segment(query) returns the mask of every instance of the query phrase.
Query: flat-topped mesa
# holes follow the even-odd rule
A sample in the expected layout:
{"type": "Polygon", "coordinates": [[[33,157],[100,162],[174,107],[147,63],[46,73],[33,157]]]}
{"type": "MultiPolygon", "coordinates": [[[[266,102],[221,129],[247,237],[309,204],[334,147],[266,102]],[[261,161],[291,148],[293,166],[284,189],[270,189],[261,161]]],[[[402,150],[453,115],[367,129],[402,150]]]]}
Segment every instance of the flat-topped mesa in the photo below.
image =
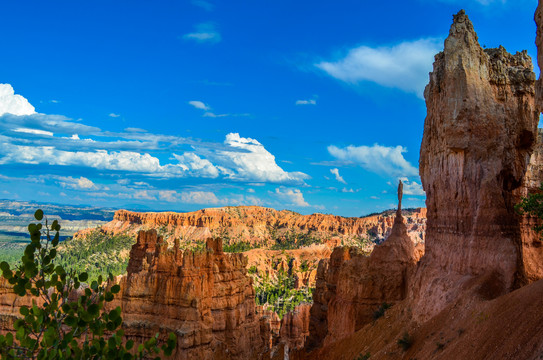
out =
{"type": "MultiPolygon", "coordinates": [[[[393,224],[393,214],[380,214],[364,217],[345,217],[321,214],[303,215],[291,211],[283,210],[279,211],[274,209],[256,206],[238,206],[234,207],[210,208],[186,213],[164,212],[156,212],[140,213],[123,210],[116,211],[112,221],[102,226],[102,231],[112,234],[126,233],[135,234],[140,230],[159,229],[166,239],[170,238],[179,238],[202,241],[214,236],[228,236],[231,241],[241,241],[260,245],[283,235],[288,231],[307,234],[323,240],[329,239],[332,235],[349,241],[359,236],[366,236],[371,235],[383,240],[389,234],[393,224]]],[[[424,234],[426,209],[420,208],[409,211],[405,216],[409,232],[414,242],[424,242],[424,234]]],[[[85,236],[88,231],[82,231],[74,236],[85,236]]]]}
{"type": "Polygon", "coordinates": [[[166,244],[155,230],[138,232],[137,243],[132,247],[127,273],[121,280],[121,292],[110,306],[115,307],[120,305],[122,309],[123,327],[127,337],[137,340],[149,338],[159,331],[164,336],[172,330],[178,337],[177,349],[172,359],[255,359],[262,353],[268,350],[269,344],[264,343],[260,333],[260,321],[256,313],[255,296],[251,278],[246,275],[247,258],[242,254],[226,254],[222,252],[222,242],[218,239],[207,239],[207,249],[199,253],[188,251],[181,251],[176,244],[173,249],[168,249],[166,244]]]}
{"type": "Polygon", "coordinates": [[[515,213],[513,191],[521,185],[533,147],[539,115],[534,104],[535,79],[530,58],[525,51],[511,55],[503,48],[482,50],[472,24],[464,11],[460,11],[455,17],[448,37],[445,41],[444,51],[435,56],[434,68],[425,91],[427,114],[420,154],[420,174],[427,197],[427,223],[425,253],[418,272],[413,294],[419,301],[416,315],[421,319],[429,319],[455,298],[464,284],[474,276],[495,271],[498,280],[497,293],[509,291],[514,285],[518,271],[522,266],[519,217],[515,213]]]}

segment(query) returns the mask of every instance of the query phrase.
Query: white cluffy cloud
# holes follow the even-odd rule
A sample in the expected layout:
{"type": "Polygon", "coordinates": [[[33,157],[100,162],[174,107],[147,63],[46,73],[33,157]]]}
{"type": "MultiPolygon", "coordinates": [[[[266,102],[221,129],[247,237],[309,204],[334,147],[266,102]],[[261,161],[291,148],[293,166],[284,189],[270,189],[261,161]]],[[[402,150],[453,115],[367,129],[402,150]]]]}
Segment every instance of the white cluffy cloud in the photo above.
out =
{"type": "Polygon", "coordinates": [[[158,195],[159,199],[164,201],[171,202],[180,202],[194,204],[215,204],[219,203],[219,199],[217,197],[213,192],[205,191],[195,191],[179,192],[172,190],[164,190],[162,191],[158,191],[158,195]]]}
{"type": "Polygon", "coordinates": [[[343,178],[339,173],[339,169],[337,168],[330,169],[330,171],[334,176],[335,174],[335,179],[340,182],[344,184],[347,184],[345,180],[343,178]]]}
{"type": "Polygon", "coordinates": [[[314,65],[329,75],[344,82],[355,84],[365,81],[373,82],[386,87],[397,88],[409,93],[413,93],[422,98],[424,88],[428,80],[428,75],[431,70],[435,55],[442,47],[442,40],[430,38],[413,41],[407,41],[391,46],[372,47],[366,46],[360,46],[349,50],[346,56],[335,61],[324,61],[314,65]]]}
{"type": "Polygon", "coordinates": [[[221,37],[220,33],[216,29],[215,23],[208,22],[206,23],[202,23],[195,26],[195,31],[191,33],[185,34],[183,37],[184,39],[193,40],[200,43],[208,42],[211,43],[217,43],[221,41],[221,37]]]}
{"type": "Polygon", "coordinates": [[[414,167],[404,158],[402,153],[407,151],[403,146],[387,147],[376,144],[370,147],[368,146],[355,146],[351,145],[344,148],[340,148],[332,145],[327,148],[329,153],[337,159],[349,163],[358,165],[366,170],[383,175],[394,176],[411,176],[418,175],[418,170],[414,167]]]}
{"type": "Polygon", "coordinates": [[[20,128],[17,128],[13,130],[15,132],[31,134],[37,135],[52,136],[54,135],[53,132],[49,131],[42,130],[38,129],[20,128]]]}
{"type": "MultiPolygon", "coordinates": [[[[203,110],[205,111],[203,115],[201,116],[205,117],[209,117],[214,118],[229,116],[229,114],[216,114],[211,111],[212,109],[210,106],[201,101],[198,101],[194,100],[188,102],[190,105],[198,109],[203,110]]],[[[233,115],[236,116],[238,115],[233,115]]]]}
{"type": "MultiPolygon", "coordinates": [[[[0,119],[0,164],[36,164],[62,166],[68,171],[70,166],[84,167],[106,171],[105,176],[109,175],[107,171],[141,175],[156,178],[174,178],[191,177],[218,178],[261,183],[301,184],[310,177],[300,172],[287,172],[277,164],[275,158],[261,143],[254,139],[241,137],[238,133],[227,134],[224,143],[202,142],[170,135],[153,134],[137,128],[127,128],[123,133],[116,133],[85,125],[62,116],[33,113],[29,115],[15,115],[7,112],[0,119]],[[189,144],[193,150],[179,154],[189,144]],[[168,151],[171,157],[158,157],[168,151]]],[[[27,105],[27,113],[33,108],[23,96],[14,95],[13,88],[9,85],[2,85],[4,103],[2,108],[11,108],[12,98],[19,99],[14,103],[27,105]]],[[[188,104],[205,111],[211,108],[203,102],[194,100],[188,104]]],[[[145,198],[145,194],[141,193],[139,198],[145,198]]]]}
{"type": "Polygon", "coordinates": [[[280,183],[283,182],[301,182],[310,176],[300,172],[287,172],[277,165],[275,158],[269,151],[267,151],[261,143],[254,139],[240,137],[239,133],[231,133],[227,135],[224,143],[237,151],[221,151],[217,154],[219,163],[226,168],[235,169],[235,173],[229,174],[229,177],[233,179],[272,182],[280,183]]]}
{"type": "Polygon", "coordinates": [[[219,169],[215,166],[208,160],[204,159],[193,153],[186,152],[182,155],[173,154],[174,158],[178,161],[180,166],[185,170],[190,170],[193,175],[204,177],[215,178],[219,176],[219,169]]]}
{"type": "Polygon", "coordinates": [[[407,177],[403,177],[399,179],[403,182],[403,193],[407,195],[411,195],[420,196],[425,195],[425,193],[423,189],[421,184],[420,184],[415,181],[410,181],[407,177]]]}
{"type": "Polygon", "coordinates": [[[311,99],[309,100],[297,100],[295,103],[295,105],[316,105],[316,101],[315,99],[311,99]]]}
{"type": "Polygon", "coordinates": [[[69,176],[66,177],[62,176],[51,177],[56,180],[60,186],[67,189],[80,190],[85,190],[87,191],[92,190],[96,190],[99,188],[94,182],[87,178],[83,177],[76,178],[69,176]]]}
{"type": "Polygon", "coordinates": [[[207,111],[211,109],[210,107],[201,101],[200,101],[192,100],[194,101],[190,101],[187,103],[198,109],[199,109],[207,111]]]}
{"type": "Polygon", "coordinates": [[[16,95],[13,88],[10,84],[0,84],[0,116],[5,114],[20,115],[28,115],[35,114],[35,108],[29,103],[27,99],[20,95],[16,95]]]}
{"type": "Polygon", "coordinates": [[[283,188],[276,188],[275,193],[282,201],[286,201],[286,205],[292,205],[302,207],[306,207],[311,206],[305,200],[302,193],[299,189],[288,189],[281,187],[283,188]]]}

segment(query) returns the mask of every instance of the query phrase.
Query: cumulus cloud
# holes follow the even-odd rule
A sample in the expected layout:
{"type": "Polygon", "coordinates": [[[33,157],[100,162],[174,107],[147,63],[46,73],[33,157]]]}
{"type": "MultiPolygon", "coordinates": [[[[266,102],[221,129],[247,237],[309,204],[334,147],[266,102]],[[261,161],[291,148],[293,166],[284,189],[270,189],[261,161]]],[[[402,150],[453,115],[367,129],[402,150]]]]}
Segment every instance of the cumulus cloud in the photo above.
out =
{"type": "Polygon", "coordinates": [[[385,87],[396,88],[409,93],[413,93],[422,98],[424,88],[428,80],[428,75],[431,70],[435,55],[442,47],[442,40],[430,38],[413,41],[407,41],[391,46],[382,46],[378,47],[362,46],[350,49],[345,57],[332,61],[323,61],[314,65],[334,78],[348,83],[355,84],[365,81],[373,82],[385,87]]]}
{"type": "Polygon", "coordinates": [[[205,43],[203,42],[212,43],[217,43],[221,41],[221,35],[217,30],[215,24],[210,22],[205,23],[201,23],[195,26],[195,31],[184,35],[183,38],[189,40],[193,40],[199,43],[205,43]]]}
{"type": "Polygon", "coordinates": [[[338,160],[346,161],[360,166],[366,170],[383,175],[394,176],[409,176],[418,175],[418,170],[414,167],[403,157],[403,153],[407,151],[403,146],[387,147],[376,144],[370,147],[368,146],[355,146],[351,145],[344,148],[340,148],[332,145],[327,148],[329,153],[338,160]]]}
{"type": "Polygon", "coordinates": [[[152,173],[160,171],[161,167],[158,159],[150,155],[124,151],[118,152],[109,152],[105,150],[99,150],[95,152],[74,152],[58,150],[51,146],[36,147],[7,144],[0,144],[0,153],[4,153],[4,157],[0,158],[0,164],[15,163],[38,164],[82,166],[106,170],[120,170],[152,173]]]}
{"type": "Polygon", "coordinates": [[[174,202],[178,201],[177,194],[177,192],[173,190],[162,190],[158,192],[159,198],[161,200],[163,200],[169,202],[174,202]]]}
{"type": "Polygon", "coordinates": [[[146,200],[156,200],[156,198],[150,194],[149,193],[147,190],[138,190],[140,191],[136,191],[133,196],[135,199],[146,200]]]}
{"type": "Polygon", "coordinates": [[[403,177],[399,179],[401,179],[403,183],[403,193],[406,195],[410,195],[421,196],[425,195],[425,193],[423,189],[421,184],[420,184],[415,181],[410,181],[407,177],[403,177]]]}
{"type": "Polygon", "coordinates": [[[298,100],[294,103],[297,105],[316,105],[316,101],[315,99],[311,99],[309,100],[298,100]]]}
{"type": "Polygon", "coordinates": [[[345,180],[343,178],[339,173],[339,169],[337,168],[330,169],[330,171],[333,175],[334,175],[336,180],[344,184],[347,184],[345,180]]]}
{"type": "Polygon", "coordinates": [[[194,101],[190,101],[187,103],[198,109],[205,110],[207,110],[206,111],[211,109],[210,107],[201,101],[200,101],[192,100],[194,101]]]}
{"type": "Polygon", "coordinates": [[[197,175],[205,177],[215,178],[219,176],[219,169],[216,167],[208,160],[200,157],[194,153],[187,152],[182,155],[173,154],[174,158],[179,161],[179,165],[185,170],[190,170],[193,175],[197,175]]]}
{"type": "Polygon", "coordinates": [[[20,95],[16,95],[13,88],[10,84],[0,84],[0,116],[5,114],[22,115],[30,115],[35,113],[35,108],[29,103],[27,99],[20,95]]]}
{"type": "Polygon", "coordinates": [[[120,117],[120,114],[112,113],[111,112],[108,116],[113,118],[117,118],[120,117]]]}
{"type": "Polygon", "coordinates": [[[276,188],[275,191],[276,196],[283,201],[285,201],[287,205],[292,205],[302,207],[306,207],[311,206],[305,200],[302,193],[299,189],[287,189],[282,187],[280,188],[276,188]]]}
{"type": "Polygon", "coordinates": [[[189,192],[183,192],[180,197],[182,202],[193,204],[215,204],[219,203],[219,200],[213,192],[201,191],[193,191],[189,192]]]}
{"type": "Polygon", "coordinates": [[[76,178],[72,177],[57,177],[56,179],[58,180],[60,185],[64,188],[72,189],[77,190],[97,190],[98,186],[93,182],[87,178],[83,177],[76,178]]]}
{"type": "Polygon", "coordinates": [[[241,137],[238,133],[231,133],[226,135],[225,144],[236,150],[246,150],[244,151],[220,151],[217,159],[223,167],[233,170],[228,176],[229,178],[241,180],[271,182],[281,183],[282,182],[301,182],[310,176],[300,172],[287,172],[277,165],[275,158],[261,143],[254,139],[241,137]]]}
{"type": "MultiPolygon", "coordinates": [[[[79,121],[75,121],[60,115],[50,115],[34,113],[27,115],[17,115],[6,113],[0,117],[0,164],[35,164],[63,166],[67,169],[72,166],[92,168],[113,176],[107,171],[143,175],[158,178],[199,177],[228,179],[238,181],[250,181],[266,183],[300,184],[310,176],[300,172],[287,172],[277,164],[274,156],[257,140],[243,137],[236,133],[227,134],[223,143],[201,141],[170,135],[153,134],[138,128],[126,128],[124,132],[117,133],[86,125],[79,121]],[[161,154],[172,154],[167,161],[154,153],[161,154]],[[192,147],[192,151],[186,151],[187,145],[192,147]],[[179,156],[179,150],[183,151],[179,156]]],[[[195,100],[188,103],[203,111],[211,109],[207,104],[195,100]]],[[[4,84],[2,88],[3,94],[17,98],[10,85],[4,84]]]]}
{"type": "Polygon", "coordinates": [[[173,159],[178,162],[162,164],[158,158],[148,153],[141,153],[133,151],[109,151],[100,149],[93,151],[69,151],[57,149],[53,146],[37,146],[19,145],[6,141],[0,142],[0,164],[18,163],[27,164],[42,164],[68,166],[82,166],[101,170],[120,171],[158,177],[197,177],[216,178],[220,176],[237,181],[256,181],[278,183],[301,183],[310,177],[300,172],[287,172],[277,165],[275,157],[256,140],[248,138],[243,138],[233,133],[226,136],[225,146],[216,150],[203,150],[205,157],[194,152],[186,152],[180,155],[173,153],[173,159]]]}
{"type": "Polygon", "coordinates": [[[48,136],[50,137],[54,135],[53,132],[37,129],[19,128],[12,130],[15,132],[25,133],[30,134],[39,135],[48,136]]]}

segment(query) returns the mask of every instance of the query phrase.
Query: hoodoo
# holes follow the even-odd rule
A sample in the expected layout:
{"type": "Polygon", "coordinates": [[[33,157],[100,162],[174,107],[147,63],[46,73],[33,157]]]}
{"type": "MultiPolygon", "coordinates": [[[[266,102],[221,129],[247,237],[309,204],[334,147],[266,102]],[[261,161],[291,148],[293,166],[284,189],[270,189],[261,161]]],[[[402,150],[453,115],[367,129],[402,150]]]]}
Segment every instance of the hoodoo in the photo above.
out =
{"type": "Polygon", "coordinates": [[[455,17],[442,52],[436,55],[433,71],[425,91],[427,114],[420,154],[420,174],[427,197],[427,217],[426,250],[417,274],[414,296],[418,300],[415,316],[421,319],[429,319],[457,297],[464,285],[472,278],[486,274],[492,274],[492,296],[502,295],[514,287],[522,267],[520,219],[515,213],[513,191],[521,186],[535,141],[539,114],[534,104],[535,80],[531,60],[525,51],[511,55],[503,47],[482,50],[470,19],[462,9],[455,17]]]}
{"type": "Polygon", "coordinates": [[[306,348],[310,350],[323,345],[327,345],[350,335],[375,319],[375,312],[384,304],[392,305],[405,299],[407,295],[408,285],[416,267],[417,262],[420,258],[420,253],[408,235],[405,220],[401,213],[402,183],[400,182],[398,193],[399,204],[390,236],[381,244],[375,247],[370,256],[361,255],[355,248],[343,247],[336,248],[329,259],[320,260],[316,287],[309,325],[309,335],[306,348]]]}
{"type": "Polygon", "coordinates": [[[251,280],[246,274],[247,258],[241,254],[223,254],[221,242],[209,238],[206,251],[202,253],[182,252],[177,246],[170,250],[154,230],[139,232],[137,241],[131,251],[127,275],[121,278],[121,294],[112,304],[112,308],[120,304],[123,312],[124,328],[127,336],[136,340],[148,338],[158,332],[165,334],[172,330],[178,337],[177,350],[174,355],[173,359],[256,359],[267,347],[260,336],[260,321],[255,311],[255,297],[251,280]]]}

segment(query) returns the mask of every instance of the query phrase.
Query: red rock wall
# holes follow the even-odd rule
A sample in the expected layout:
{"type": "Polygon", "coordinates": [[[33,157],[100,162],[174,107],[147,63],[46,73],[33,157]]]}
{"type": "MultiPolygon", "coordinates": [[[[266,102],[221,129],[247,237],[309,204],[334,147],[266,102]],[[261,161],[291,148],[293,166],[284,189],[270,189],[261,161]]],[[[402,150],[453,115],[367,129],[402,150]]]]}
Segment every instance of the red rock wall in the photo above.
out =
{"type": "Polygon", "coordinates": [[[111,306],[121,305],[126,336],[140,341],[157,333],[166,334],[172,330],[178,337],[177,351],[172,359],[254,359],[267,350],[260,333],[261,322],[255,311],[255,296],[251,280],[246,274],[247,259],[241,254],[225,254],[219,249],[220,244],[209,241],[207,250],[202,253],[182,252],[175,249],[168,249],[166,245],[154,230],[139,233],[137,242],[132,248],[127,275],[122,278],[120,295],[111,306]]]}
{"type": "Polygon", "coordinates": [[[417,262],[420,258],[421,254],[411,240],[407,233],[407,229],[400,214],[396,219],[391,235],[381,244],[375,247],[370,256],[366,256],[357,252],[357,248],[336,248],[329,259],[321,261],[318,268],[316,289],[314,293],[314,303],[310,311],[309,337],[306,342],[306,349],[310,350],[321,346],[326,345],[350,335],[372,321],[374,312],[384,303],[393,304],[406,298],[408,291],[409,282],[414,273],[417,262]]]}
{"type": "Polygon", "coordinates": [[[428,114],[426,118],[420,156],[420,174],[427,197],[427,215],[426,248],[415,286],[415,297],[419,300],[416,317],[427,320],[445,307],[459,292],[463,284],[472,277],[495,271],[499,275],[501,292],[512,290],[522,265],[520,222],[514,210],[515,198],[512,192],[521,186],[534,144],[539,114],[534,105],[535,80],[530,57],[524,52],[511,55],[503,48],[482,50],[471,22],[462,10],[456,15],[443,51],[435,57],[434,69],[425,93],[428,114]]]}

